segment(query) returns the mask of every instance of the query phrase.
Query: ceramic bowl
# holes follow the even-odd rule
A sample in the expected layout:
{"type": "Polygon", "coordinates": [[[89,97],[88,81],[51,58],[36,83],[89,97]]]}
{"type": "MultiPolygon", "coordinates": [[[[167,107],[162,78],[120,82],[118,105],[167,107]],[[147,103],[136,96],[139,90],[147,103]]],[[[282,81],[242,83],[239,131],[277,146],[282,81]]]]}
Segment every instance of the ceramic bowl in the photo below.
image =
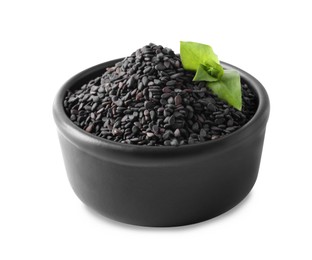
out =
{"type": "Polygon", "coordinates": [[[76,126],[66,115],[63,105],[63,101],[67,90],[78,88],[104,73],[106,67],[112,66],[122,59],[118,59],[100,64],[83,71],[68,80],[59,91],[54,102],[53,112],[69,182],[77,196],[87,205],[111,219],[131,224],[144,226],[163,227],[185,225],[203,221],[212,218],[229,210],[243,200],[255,184],[258,173],[267,122],[269,115],[269,98],[261,83],[243,70],[223,62],[222,66],[227,69],[235,69],[240,73],[242,82],[248,84],[256,94],[258,105],[256,113],[248,123],[235,132],[219,139],[196,144],[185,145],[177,147],[155,147],[124,144],[104,139],[90,134],[76,126]]]}

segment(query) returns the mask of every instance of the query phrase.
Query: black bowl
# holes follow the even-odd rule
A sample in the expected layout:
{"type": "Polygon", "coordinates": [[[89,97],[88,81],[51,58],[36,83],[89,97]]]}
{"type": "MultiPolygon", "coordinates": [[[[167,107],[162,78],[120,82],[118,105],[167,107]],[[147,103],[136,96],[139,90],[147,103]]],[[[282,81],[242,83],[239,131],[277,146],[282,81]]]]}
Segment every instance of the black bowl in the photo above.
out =
{"type": "Polygon", "coordinates": [[[63,101],[67,90],[78,88],[104,73],[106,67],[113,66],[119,59],[100,64],[79,73],[66,82],[57,94],[54,104],[53,111],[68,177],[72,187],[79,198],[86,204],[106,216],[115,220],[136,225],[161,227],[185,225],[207,220],[227,211],[243,200],[252,188],[257,178],[262,151],[266,125],[269,115],[269,98],[261,83],[244,71],[226,63],[221,63],[224,68],[236,69],[241,74],[241,81],[246,83],[255,91],[258,101],[258,107],[256,113],[248,123],[235,132],[222,138],[202,143],[186,145],[175,147],[152,147],[118,143],[97,137],[81,129],[71,122],[64,110],[63,101]]]}

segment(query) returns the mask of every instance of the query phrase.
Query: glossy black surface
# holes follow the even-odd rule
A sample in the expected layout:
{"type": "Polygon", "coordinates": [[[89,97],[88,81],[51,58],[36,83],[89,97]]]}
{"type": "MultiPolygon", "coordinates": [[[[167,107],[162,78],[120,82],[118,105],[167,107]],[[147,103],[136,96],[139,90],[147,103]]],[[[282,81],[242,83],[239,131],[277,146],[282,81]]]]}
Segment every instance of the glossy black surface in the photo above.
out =
{"type": "Polygon", "coordinates": [[[229,64],[222,63],[223,68],[233,68],[239,71],[243,82],[247,83],[256,93],[259,103],[255,116],[243,127],[234,133],[220,139],[198,144],[175,147],[154,147],[123,144],[103,139],[92,135],[74,125],[66,115],[63,108],[63,100],[67,89],[79,88],[83,84],[104,73],[106,67],[114,65],[117,60],[113,60],[90,68],[78,74],[65,83],[58,93],[55,100],[53,110],[54,117],[57,127],[64,160],[69,180],[76,194],[83,202],[104,215],[115,220],[136,225],[151,226],[174,226],[190,224],[206,220],[225,212],[240,202],[250,191],[256,181],[261,157],[266,125],[269,115],[269,98],[261,83],[247,73],[229,64]]]}

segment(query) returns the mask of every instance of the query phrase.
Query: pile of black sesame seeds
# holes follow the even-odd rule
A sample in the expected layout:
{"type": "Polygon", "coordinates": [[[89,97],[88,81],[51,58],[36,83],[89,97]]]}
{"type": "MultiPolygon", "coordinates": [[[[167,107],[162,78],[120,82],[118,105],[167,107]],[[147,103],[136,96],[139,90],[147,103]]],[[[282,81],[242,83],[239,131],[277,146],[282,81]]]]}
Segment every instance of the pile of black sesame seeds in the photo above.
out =
{"type": "Polygon", "coordinates": [[[152,43],[138,50],[128,57],[117,63],[112,67],[106,69],[105,73],[76,90],[68,91],[64,101],[64,109],[72,122],[87,132],[112,141],[128,144],[156,146],[175,146],[198,143],[220,138],[237,130],[249,121],[257,109],[257,100],[254,93],[246,84],[242,84],[243,104],[242,112],[237,110],[215,96],[206,86],[206,82],[193,82],[194,73],[183,69],[180,58],[170,49],[152,43]]]}

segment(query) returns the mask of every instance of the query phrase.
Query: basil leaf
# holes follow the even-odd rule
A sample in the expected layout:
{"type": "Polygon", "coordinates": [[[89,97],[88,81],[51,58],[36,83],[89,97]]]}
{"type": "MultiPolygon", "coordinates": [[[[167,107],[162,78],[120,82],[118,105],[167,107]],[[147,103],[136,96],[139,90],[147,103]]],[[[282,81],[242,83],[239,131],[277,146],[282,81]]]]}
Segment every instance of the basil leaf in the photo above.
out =
{"type": "Polygon", "coordinates": [[[240,76],[238,72],[234,70],[225,70],[223,75],[221,79],[219,81],[211,82],[207,83],[209,88],[212,89],[213,93],[217,95],[220,98],[226,101],[231,105],[237,109],[240,110],[242,109],[242,96],[241,89],[240,76]]]}
{"type": "Polygon", "coordinates": [[[213,51],[211,47],[211,46],[203,44],[192,42],[185,42],[181,41],[180,44],[180,54],[183,66],[185,70],[187,70],[196,71],[200,65],[200,64],[204,64],[208,61],[212,61],[218,64],[219,64],[219,61],[217,56],[213,51]]]}
{"type": "Polygon", "coordinates": [[[220,80],[216,77],[215,77],[209,73],[208,69],[205,65],[201,64],[200,64],[193,79],[193,81],[201,81],[214,82],[220,80]]]}
{"type": "Polygon", "coordinates": [[[224,71],[216,55],[213,51],[211,47],[208,45],[192,42],[186,42],[180,41],[180,54],[182,63],[185,70],[196,71],[196,75],[194,77],[193,81],[208,81],[207,86],[220,98],[228,102],[229,105],[231,105],[237,109],[241,110],[242,106],[242,95],[241,90],[240,77],[239,73],[233,70],[224,71]]]}

